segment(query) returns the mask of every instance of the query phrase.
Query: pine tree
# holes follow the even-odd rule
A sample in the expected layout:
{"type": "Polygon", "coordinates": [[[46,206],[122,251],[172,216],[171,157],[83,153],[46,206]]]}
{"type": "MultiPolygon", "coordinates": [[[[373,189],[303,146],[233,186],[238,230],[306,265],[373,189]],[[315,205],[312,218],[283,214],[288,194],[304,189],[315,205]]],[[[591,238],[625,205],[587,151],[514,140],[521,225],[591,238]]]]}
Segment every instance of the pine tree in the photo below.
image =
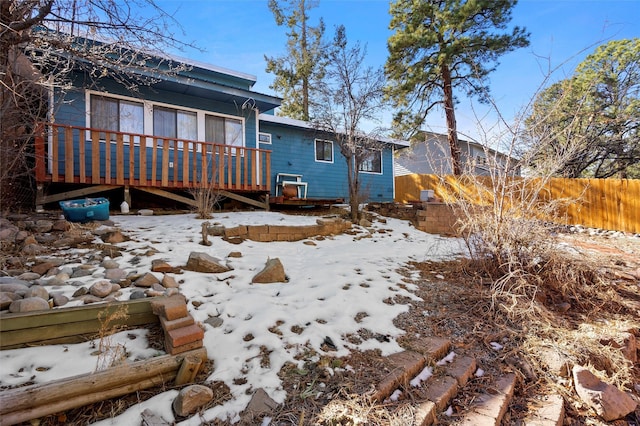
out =
{"type": "Polygon", "coordinates": [[[492,30],[504,30],[511,18],[511,11],[517,0],[397,0],[390,5],[391,18],[390,28],[396,32],[388,39],[389,56],[384,69],[389,81],[387,93],[398,111],[394,118],[394,122],[402,132],[415,133],[424,122],[427,114],[437,107],[444,108],[451,154],[453,174],[458,175],[462,172],[454,106],[456,102],[454,89],[465,91],[470,96],[475,96],[481,101],[486,100],[488,89],[488,74],[495,69],[496,60],[499,56],[516,48],[528,46],[528,33],[522,28],[516,27],[509,33],[499,33],[492,30]]]}
{"type": "Polygon", "coordinates": [[[308,11],[318,5],[318,1],[304,0],[269,0],[269,6],[279,26],[285,25],[289,28],[287,46],[287,54],[279,57],[265,57],[267,64],[266,71],[275,75],[274,83],[269,87],[274,90],[284,98],[280,111],[282,115],[293,118],[307,121],[311,119],[312,103],[312,96],[316,82],[320,81],[323,77],[326,65],[326,45],[323,41],[325,27],[322,18],[316,26],[310,26],[308,22],[309,18],[308,11]]]}

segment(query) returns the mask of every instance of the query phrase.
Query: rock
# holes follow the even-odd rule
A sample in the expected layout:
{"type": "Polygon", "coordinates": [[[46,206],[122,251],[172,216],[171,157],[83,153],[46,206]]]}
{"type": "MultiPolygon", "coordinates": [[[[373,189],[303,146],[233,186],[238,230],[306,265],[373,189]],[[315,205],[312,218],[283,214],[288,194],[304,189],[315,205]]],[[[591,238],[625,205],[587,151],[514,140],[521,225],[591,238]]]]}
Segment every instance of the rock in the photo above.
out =
{"type": "Polygon", "coordinates": [[[303,242],[303,244],[311,246],[315,246],[318,245],[314,242],[310,240],[307,240],[303,242]]]}
{"type": "Polygon", "coordinates": [[[145,216],[152,216],[153,214],[153,210],[149,209],[142,209],[138,211],[138,215],[145,216]]]}
{"type": "Polygon", "coordinates": [[[617,349],[621,349],[621,351],[625,357],[630,361],[635,364],[637,361],[636,338],[634,334],[627,332],[619,334],[618,336],[601,338],[600,343],[604,345],[610,346],[617,349]]]}
{"type": "Polygon", "coordinates": [[[149,289],[145,291],[145,295],[148,297],[160,297],[165,295],[164,289],[163,291],[159,291],[151,289],[149,289]]]}
{"type": "Polygon", "coordinates": [[[180,292],[178,288],[168,288],[164,291],[164,295],[168,297],[178,294],[180,294],[180,292]]]}
{"type": "Polygon", "coordinates": [[[550,347],[546,347],[541,349],[537,352],[543,365],[546,366],[548,371],[559,376],[564,377],[569,377],[570,371],[570,367],[567,358],[559,351],[550,347]]]}
{"type": "Polygon", "coordinates": [[[208,387],[201,385],[191,385],[182,389],[174,401],[172,405],[174,411],[177,415],[182,417],[187,416],[196,412],[202,407],[210,402],[213,398],[213,391],[208,387]]]}
{"type": "Polygon", "coordinates": [[[171,272],[173,271],[173,267],[163,260],[159,259],[156,259],[152,261],[151,271],[154,272],[160,272],[164,273],[171,272]]]}
{"type": "Polygon", "coordinates": [[[106,269],[115,269],[119,268],[119,265],[117,261],[110,259],[106,259],[101,262],[100,266],[106,269]]]}
{"type": "Polygon", "coordinates": [[[45,300],[39,297],[29,297],[31,298],[19,299],[14,301],[10,304],[9,309],[10,312],[15,313],[31,312],[35,311],[48,310],[50,309],[49,303],[45,300]]]}
{"type": "Polygon", "coordinates": [[[16,278],[27,281],[32,281],[37,279],[40,278],[40,275],[36,273],[32,272],[26,272],[21,274],[16,278]]]}
{"type": "Polygon", "coordinates": [[[141,299],[146,297],[146,295],[144,291],[140,290],[134,290],[136,291],[132,291],[129,298],[131,300],[141,299]]]}
{"type": "Polygon", "coordinates": [[[267,283],[284,282],[288,282],[288,280],[284,270],[284,268],[278,257],[273,259],[268,259],[264,268],[264,269],[254,276],[251,283],[267,283]]]}
{"type": "Polygon", "coordinates": [[[372,223],[368,220],[364,218],[363,218],[359,221],[359,225],[363,227],[371,227],[372,225],[372,223]]]}
{"type": "Polygon", "coordinates": [[[151,290],[163,293],[165,289],[160,283],[155,283],[150,287],[150,291],[151,290]]]}
{"type": "Polygon", "coordinates": [[[168,288],[177,288],[180,286],[174,277],[167,274],[164,274],[163,278],[161,283],[163,287],[168,288]]]}
{"type": "Polygon", "coordinates": [[[84,304],[88,304],[102,302],[103,300],[102,298],[89,294],[82,297],[84,304]]]}
{"type": "Polygon", "coordinates": [[[32,297],[38,297],[42,299],[47,300],[49,299],[49,292],[43,287],[38,285],[34,285],[29,288],[29,289],[26,294],[25,297],[29,298],[32,297]]]}
{"type": "Polygon", "coordinates": [[[5,282],[0,281],[0,292],[21,292],[25,293],[29,288],[29,284],[26,282],[20,280],[14,279],[13,282],[9,281],[5,282]]]}
{"type": "MultiPolygon", "coordinates": [[[[33,235],[29,234],[27,234],[23,239],[22,237],[22,241],[24,245],[29,245],[36,244],[37,242],[37,241],[33,235]]],[[[18,236],[17,239],[21,237],[19,236],[18,236]]]]}
{"type": "Polygon", "coordinates": [[[10,242],[15,241],[16,237],[17,233],[18,235],[19,229],[18,228],[12,225],[5,226],[4,223],[0,226],[0,241],[10,242]]]}
{"type": "Polygon", "coordinates": [[[247,421],[253,420],[253,419],[266,414],[272,413],[278,404],[260,387],[253,395],[242,417],[247,421]]]}
{"type": "Polygon", "coordinates": [[[242,253],[238,251],[233,251],[229,253],[227,257],[232,258],[240,258],[242,257],[242,253]]]}
{"type": "Polygon", "coordinates": [[[22,248],[21,253],[25,255],[37,255],[45,252],[46,248],[36,243],[29,243],[31,244],[27,244],[22,248]]]}
{"type": "Polygon", "coordinates": [[[115,268],[113,269],[106,269],[104,275],[105,279],[107,279],[113,281],[119,281],[125,278],[127,273],[125,270],[119,268],[115,268]]]}
{"type": "Polygon", "coordinates": [[[81,266],[76,268],[75,268],[72,275],[71,274],[71,278],[79,278],[92,275],[92,273],[96,270],[87,268],[81,266]]]}
{"type": "Polygon", "coordinates": [[[72,297],[76,298],[77,297],[81,297],[87,294],[88,294],[89,290],[85,287],[80,287],[73,293],[72,297]]]}
{"type": "Polygon", "coordinates": [[[602,417],[607,422],[622,418],[635,410],[637,404],[631,396],[612,385],[602,381],[587,369],[583,367],[576,365],[573,369],[574,384],[578,395],[583,401],[594,409],[598,415],[602,417]]]}
{"type": "Polygon", "coordinates": [[[69,298],[61,294],[56,294],[52,296],[53,305],[57,307],[66,305],[69,301],[69,298]]]}
{"type": "Polygon", "coordinates": [[[141,277],[136,280],[135,279],[134,285],[141,287],[150,287],[154,284],[159,284],[160,282],[156,276],[154,274],[150,273],[146,273],[141,277]]]}
{"type": "Polygon", "coordinates": [[[112,283],[107,280],[102,280],[95,283],[90,287],[89,291],[91,295],[98,297],[103,298],[111,294],[112,290],[112,283]]]}
{"type": "Polygon", "coordinates": [[[32,223],[27,222],[27,229],[37,233],[46,233],[51,231],[53,227],[53,222],[48,220],[38,220],[32,223]]]}
{"type": "Polygon", "coordinates": [[[39,263],[30,268],[32,272],[40,275],[44,275],[51,269],[57,266],[52,262],[46,261],[48,262],[39,263]]]}
{"type": "Polygon", "coordinates": [[[161,417],[157,415],[147,408],[141,414],[142,421],[141,426],[170,426],[170,424],[161,417]]]}
{"type": "Polygon", "coordinates": [[[124,235],[118,230],[104,234],[101,238],[105,243],[114,244],[121,243],[125,241],[126,240],[124,236],[124,235]]]}
{"type": "Polygon", "coordinates": [[[8,309],[12,302],[16,300],[21,299],[21,297],[15,293],[11,292],[0,291],[0,309],[5,310],[3,309],[8,309]]]}
{"type": "Polygon", "coordinates": [[[203,322],[207,324],[208,324],[215,328],[222,326],[223,322],[224,322],[222,318],[218,317],[210,317],[203,322]]]}
{"type": "Polygon", "coordinates": [[[62,219],[54,221],[53,223],[52,230],[55,231],[59,231],[63,232],[68,231],[71,227],[71,223],[63,219],[62,219]]]}
{"type": "Polygon", "coordinates": [[[193,271],[207,273],[221,273],[230,271],[233,269],[222,264],[220,259],[212,257],[206,253],[200,252],[191,252],[185,269],[193,271]]]}

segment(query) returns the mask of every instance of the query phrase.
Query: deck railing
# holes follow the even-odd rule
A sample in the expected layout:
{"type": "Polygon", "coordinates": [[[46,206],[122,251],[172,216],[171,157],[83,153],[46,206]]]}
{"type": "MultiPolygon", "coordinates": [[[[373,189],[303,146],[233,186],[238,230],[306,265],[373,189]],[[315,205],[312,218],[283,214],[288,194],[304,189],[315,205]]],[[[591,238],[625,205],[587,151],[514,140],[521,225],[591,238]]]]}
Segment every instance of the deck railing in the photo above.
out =
{"type": "Polygon", "coordinates": [[[178,139],[57,124],[47,123],[39,125],[35,140],[36,162],[36,181],[43,182],[125,185],[147,187],[185,189],[212,186],[216,189],[236,191],[269,191],[271,186],[270,151],[252,148],[178,139]]]}

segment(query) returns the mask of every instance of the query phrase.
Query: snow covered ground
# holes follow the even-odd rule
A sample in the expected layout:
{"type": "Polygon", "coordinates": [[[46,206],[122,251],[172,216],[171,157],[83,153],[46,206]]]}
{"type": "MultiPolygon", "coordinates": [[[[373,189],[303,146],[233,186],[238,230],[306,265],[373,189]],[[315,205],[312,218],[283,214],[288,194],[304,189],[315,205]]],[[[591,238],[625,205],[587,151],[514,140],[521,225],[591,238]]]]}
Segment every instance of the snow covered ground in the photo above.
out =
{"type": "MultiPolygon", "coordinates": [[[[191,251],[200,251],[225,260],[234,270],[221,274],[206,274],[187,271],[174,277],[181,282],[180,290],[188,299],[190,312],[198,323],[217,316],[223,323],[217,328],[205,323],[204,345],[216,368],[208,379],[212,381],[224,381],[231,391],[233,399],[179,424],[194,425],[217,418],[234,421],[249,402],[253,390],[262,388],[279,404],[286,396],[277,373],[286,362],[299,362],[293,358],[310,347],[319,353],[339,357],[352,351],[379,348],[384,355],[400,351],[396,338],[403,332],[391,323],[396,316],[408,309],[407,305],[383,303],[385,299],[398,295],[414,298],[411,284],[404,283],[397,269],[407,262],[442,259],[461,254],[463,248],[460,240],[427,234],[417,230],[405,221],[385,218],[386,222],[375,220],[370,228],[354,227],[355,235],[345,234],[307,241],[262,243],[247,240],[238,246],[210,236],[211,247],[199,245],[202,221],[190,214],[159,216],[114,216],[113,220],[132,240],[118,245],[127,251],[116,261],[127,271],[148,272],[154,259],[163,259],[173,266],[185,265],[191,251]],[[263,268],[268,258],[280,258],[289,279],[289,283],[251,284],[252,277],[263,268]],[[341,338],[362,328],[390,337],[389,341],[367,340],[356,346],[341,338]],[[336,344],[338,350],[325,353],[320,347],[327,336],[336,344]],[[261,347],[269,352],[269,368],[261,367],[261,347]],[[139,256],[150,248],[158,252],[152,256],[139,256]],[[227,257],[231,251],[240,251],[243,257],[227,257]],[[357,323],[354,317],[361,312],[368,314],[357,323]],[[137,254],[140,261],[134,265],[130,262],[137,254]]],[[[39,383],[94,371],[98,362],[95,345],[87,344],[49,346],[45,348],[30,348],[0,352],[0,385],[15,385],[31,381],[39,383]]],[[[209,222],[231,227],[238,225],[315,225],[316,216],[298,216],[269,212],[217,213],[209,222]]],[[[175,421],[170,405],[177,392],[173,389],[131,408],[123,414],[99,424],[139,424],[141,412],[147,407],[170,422],[175,421]]],[[[130,361],[160,354],[147,348],[146,330],[122,332],[112,337],[112,345],[118,343],[125,345],[130,361]]],[[[125,288],[121,298],[128,299],[130,288],[125,288]]]]}

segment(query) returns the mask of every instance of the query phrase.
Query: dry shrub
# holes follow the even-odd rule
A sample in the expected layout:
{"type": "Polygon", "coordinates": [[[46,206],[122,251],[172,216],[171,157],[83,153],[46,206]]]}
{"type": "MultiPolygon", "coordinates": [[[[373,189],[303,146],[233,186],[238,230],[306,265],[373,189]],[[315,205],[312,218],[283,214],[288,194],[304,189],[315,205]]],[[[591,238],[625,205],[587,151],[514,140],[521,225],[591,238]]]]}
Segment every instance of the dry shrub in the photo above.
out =
{"type": "Polygon", "coordinates": [[[123,304],[114,310],[110,310],[106,309],[97,315],[100,323],[100,328],[98,332],[97,360],[96,371],[105,370],[122,362],[126,357],[126,349],[124,345],[118,343],[114,343],[112,339],[112,335],[126,328],[121,322],[128,317],[128,310],[127,306],[123,304]]]}
{"type": "MultiPolygon", "coordinates": [[[[207,181],[200,179],[198,186],[190,189],[189,192],[194,199],[196,203],[195,209],[197,214],[197,219],[210,219],[216,207],[223,197],[218,186],[218,177],[216,171],[217,170],[215,160],[213,159],[214,153],[210,152],[203,152],[202,155],[206,156],[206,163],[207,173],[210,173],[211,178],[207,181]]],[[[202,170],[198,173],[202,174],[202,170]]]]}
{"type": "Polygon", "coordinates": [[[400,426],[413,425],[415,419],[414,408],[409,404],[403,404],[399,406],[394,410],[390,410],[383,405],[374,403],[369,397],[361,395],[344,394],[333,400],[323,407],[313,424],[325,426],[348,426],[371,425],[379,425],[400,426]]]}

